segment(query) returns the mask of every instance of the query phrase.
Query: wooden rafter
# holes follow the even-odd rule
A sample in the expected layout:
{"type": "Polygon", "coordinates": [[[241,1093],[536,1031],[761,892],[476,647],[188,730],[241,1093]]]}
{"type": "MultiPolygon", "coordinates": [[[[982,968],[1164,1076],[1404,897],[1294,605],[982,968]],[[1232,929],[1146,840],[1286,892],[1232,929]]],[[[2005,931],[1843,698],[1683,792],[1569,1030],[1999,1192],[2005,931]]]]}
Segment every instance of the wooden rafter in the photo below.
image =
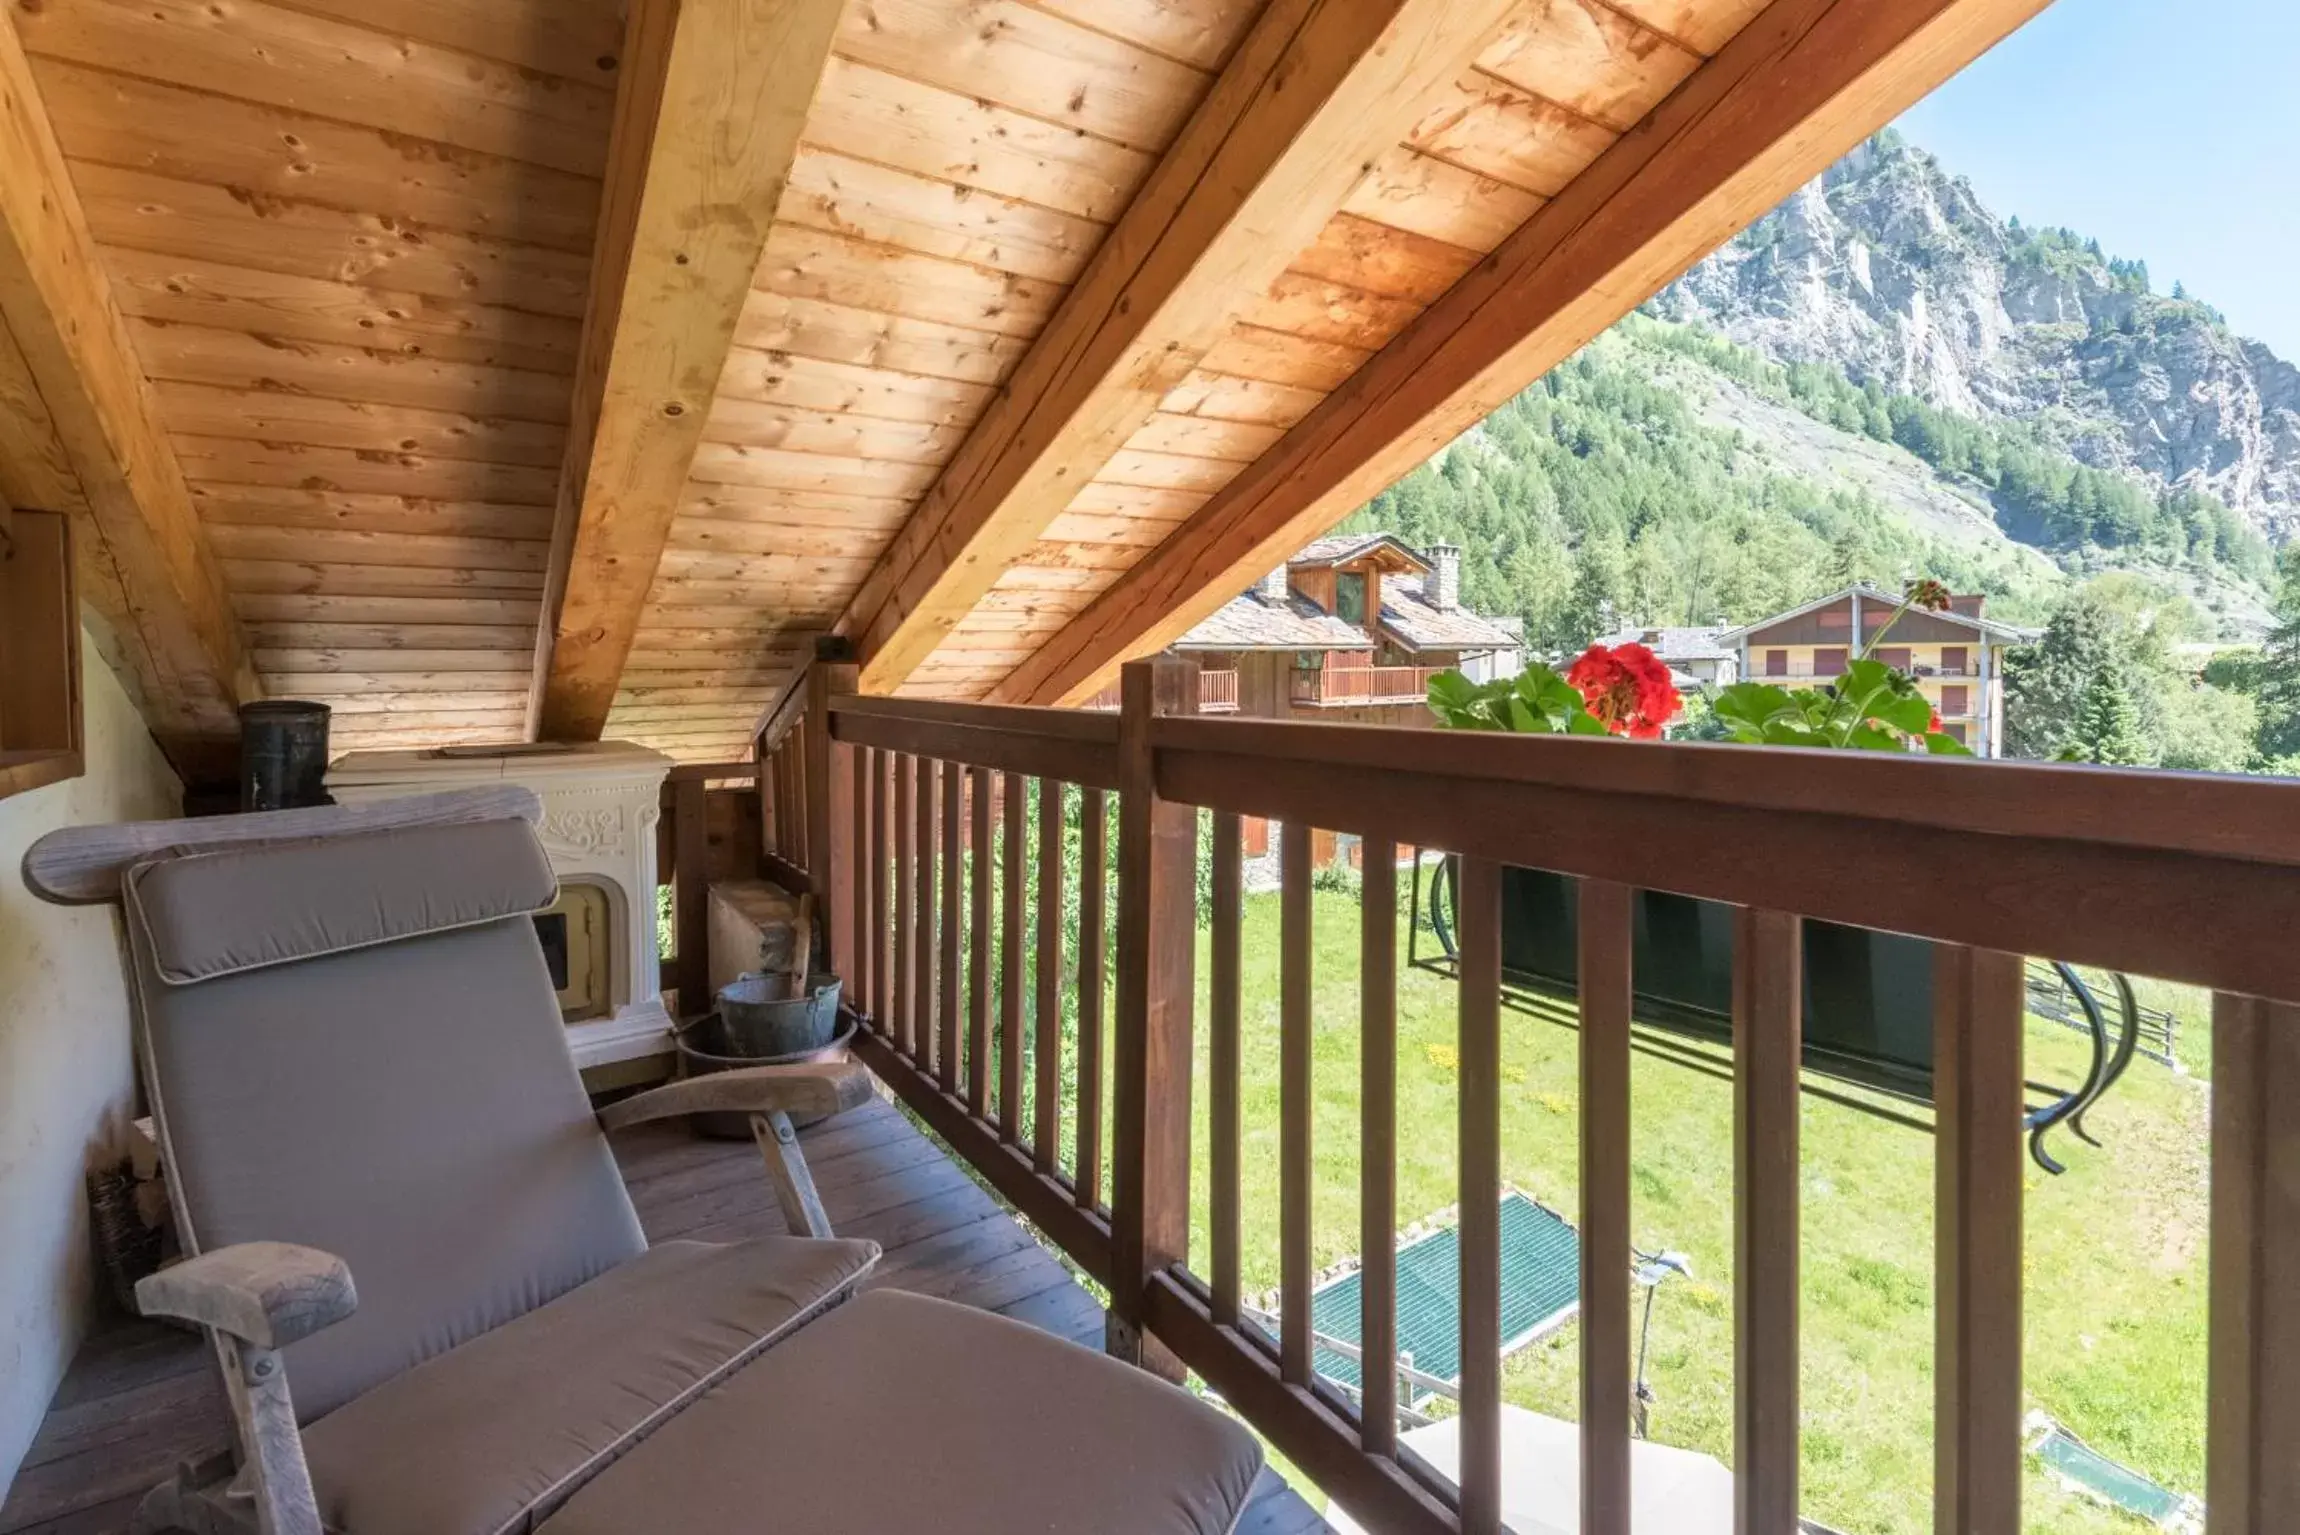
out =
{"type": "Polygon", "coordinates": [[[910,674],[1107,462],[1341,206],[1375,157],[1405,133],[1435,91],[1459,75],[1515,7],[1512,0],[1274,0],[995,400],[855,595],[839,627],[862,642],[864,691],[888,692],[910,674]]]}
{"type": "Polygon", "coordinates": [[[97,254],[85,215],[12,21],[0,21],[0,360],[0,487],[21,504],[81,514],[88,537],[81,540],[82,590],[109,630],[106,647],[125,665],[150,727],[169,746],[229,732],[233,708],[262,692],[178,461],[167,439],[97,254]]]}
{"type": "Polygon", "coordinates": [[[829,52],[842,0],[634,0],[629,19],[539,638],[530,733],[549,739],[596,739],[605,724],[794,154],[829,52]]]}
{"type": "Polygon", "coordinates": [[[1166,646],[1289,553],[1423,461],[2038,12],[2048,0],[1776,0],[1660,105],[1308,415],[992,690],[996,701],[1054,703],[1089,697],[1122,661],[1166,646]]]}

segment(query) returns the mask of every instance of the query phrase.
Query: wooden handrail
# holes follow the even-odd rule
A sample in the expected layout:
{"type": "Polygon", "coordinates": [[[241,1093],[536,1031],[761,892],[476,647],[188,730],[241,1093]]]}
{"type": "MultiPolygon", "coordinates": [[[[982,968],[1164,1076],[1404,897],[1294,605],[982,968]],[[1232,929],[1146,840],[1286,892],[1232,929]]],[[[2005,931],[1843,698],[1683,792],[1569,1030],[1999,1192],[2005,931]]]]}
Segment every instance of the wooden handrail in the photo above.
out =
{"type": "MultiPolygon", "coordinates": [[[[1483,1535],[1499,1527],[1498,1206],[1500,865],[1580,876],[1584,1531],[1622,1535],[1629,1529],[1629,961],[1635,891],[1672,891],[1734,905],[1736,1500],[1746,1526],[1772,1528],[1797,1515],[1799,943],[1809,917],[1935,941],[1937,1170],[1936,1493],[1944,1529],[2016,1528],[2019,1496],[2022,960],[2024,952],[2190,981],[2216,990],[2209,1481],[2216,1533],[2300,1529],[2300,1491],[2282,1454],[2300,1424],[2300,1122],[2273,1107],[2300,1092],[2300,1005],[2300,974],[2289,914],[2300,876],[2300,784],[2110,769],[1195,718],[1190,662],[1165,657],[1128,667],[1119,715],[819,695],[823,738],[851,756],[853,929],[892,925],[858,950],[862,1056],[1010,1199],[1111,1290],[1112,1351],[1170,1374],[1191,1368],[1371,1528],[1483,1535]],[[1461,1475],[1458,1488],[1417,1460],[1393,1435],[1394,1381],[1367,1382],[1381,1425],[1316,1373],[1308,1217],[1311,1159],[1310,828],[1357,834],[1391,879],[1398,845],[1465,853],[1460,896],[1461,1475]],[[1239,1301],[1241,817],[1280,822],[1280,1305],[1275,1347],[1239,1301]],[[1209,811],[1220,857],[1210,911],[1210,1279],[1188,1267],[1198,822],[1209,811]],[[936,775],[969,788],[971,827],[945,802],[941,912],[925,867],[907,882],[895,796],[936,775]],[[1102,793],[1115,789],[1119,847],[1112,1140],[1101,1142],[1102,793]],[[1019,959],[1025,888],[1041,900],[1036,948],[1055,966],[1072,940],[1095,1000],[1078,997],[1080,1084],[1059,1053],[1061,1030],[1023,1027],[1065,1008],[1056,972],[1019,959]],[[1065,784],[1086,785],[1092,925],[1067,936],[1056,843],[1065,784]],[[1029,780],[1038,780],[1038,866],[1023,855],[1029,780]],[[971,871],[971,919],[961,910],[959,858],[971,871]],[[1064,1122],[1078,1127],[1074,1160],[1058,1144],[1064,1122]],[[892,984],[907,953],[922,983],[892,984]]],[[[1363,1060],[1367,1302],[1392,1309],[1395,1077],[1363,1060]]],[[[1394,1032],[1394,925],[1367,912],[1361,937],[1361,1023],[1370,1041],[1394,1032]]],[[[1395,1348],[1393,1317],[1363,1335],[1376,1354],[1395,1348]]],[[[933,819],[921,801],[908,845],[924,853],[933,819]]]]}

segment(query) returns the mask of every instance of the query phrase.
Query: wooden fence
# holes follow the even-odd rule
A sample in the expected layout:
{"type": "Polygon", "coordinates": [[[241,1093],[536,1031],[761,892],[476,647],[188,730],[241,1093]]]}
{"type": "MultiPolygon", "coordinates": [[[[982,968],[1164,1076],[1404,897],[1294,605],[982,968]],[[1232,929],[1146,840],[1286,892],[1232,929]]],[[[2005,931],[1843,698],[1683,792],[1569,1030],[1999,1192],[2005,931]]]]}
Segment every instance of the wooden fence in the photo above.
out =
{"type": "Polygon", "coordinates": [[[1654,888],[1735,904],[1735,1466],[1740,1529],[1792,1531],[1798,1506],[1800,916],[1936,939],[1936,1529],[1992,1535],[2020,1528],[2023,953],[2120,968],[2215,989],[2208,1495],[2212,1535],[2286,1535],[2300,1528],[2300,1121],[2300,949],[2289,937],[2300,878],[2300,794],[2286,783],[2097,769],[1198,718],[1192,665],[1163,657],[1126,668],[1119,714],[855,698],[849,668],[815,668],[801,731],[810,874],[831,915],[834,959],[859,1007],[861,1058],[1111,1295],[1112,1350],[1158,1369],[1196,1373],[1372,1529],[1487,1534],[1500,1520],[1500,868],[1515,863],[1579,875],[1582,1496],[1587,1535],[1630,1530],[1630,1048],[1632,895],[1654,888]],[[1363,1347],[1395,1355],[1395,848],[1406,844],[1463,853],[1458,1049],[1463,1452],[1458,1488],[1397,1442],[1388,1372],[1367,1370],[1362,1409],[1312,1370],[1310,827],[1365,838],[1362,960],[1363,1347]],[[1274,1340],[1242,1308],[1240,1292],[1240,818],[1281,822],[1280,1323],[1274,1340]],[[1213,881],[1207,995],[1209,1272],[1187,1265],[1198,920],[1195,863],[1201,811],[1210,811],[1213,881]],[[1025,858],[1034,787],[1040,849],[1059,848],[1068,804],[1078,804],[1077,1054],[1066,1074],[1060,1028],[1026,1029],[1022,998],[1053,1019],[1063,1004],[1064,858],[1025,858]],[[1116,973],[1106,1012],[1102,934],[1115,922],[1116,973]],[[1104,880],[1106,838],[1116,836],[1116,882],[1104,880]],[[1105,1053],[1113,1128],[1102,1140],[1105,1053]]]}

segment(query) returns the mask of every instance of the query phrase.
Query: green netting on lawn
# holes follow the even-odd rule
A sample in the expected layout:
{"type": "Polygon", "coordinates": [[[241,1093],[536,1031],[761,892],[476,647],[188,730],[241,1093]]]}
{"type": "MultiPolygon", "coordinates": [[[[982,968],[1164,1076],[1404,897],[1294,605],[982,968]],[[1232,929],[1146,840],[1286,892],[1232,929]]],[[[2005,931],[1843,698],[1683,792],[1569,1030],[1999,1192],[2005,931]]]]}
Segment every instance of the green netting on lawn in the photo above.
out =
{"type": "MultiPolygon", "coordinates": [[[[1578,1309],[1579,1235],[1560,1216],[1514,1190],[1500,1200],[1501,1328],[1505,1355],[1558,1325],[1578,1309]]],[[[1399,1348],[1417,1371],[1451,1382],[1461,1378],[1459,1230],[1450,1227],[1427,1234],[1397,1250],[1397,1331],[1399,1348]]],[[[1361,1343],[1362,1273],[1353,1272],[1318,1288],[1312,1295],[1313,1328],[1319,1335],[1355,1346],[1361,1343]]],[[[1355,1390],[1362,1383],[1358,1363],[1330,1349],[1318,1349],[1314,1366],[1321,1375],[1355,1390]]]]}
{"type": "Polygon", "coordinates": [[[2146,1477],[2094,1451],[2057,1424],[2051,1424],[2030,1447],[2044,1466],[2069,1484],[2101,1500],[2163,1526],[2175,1524],[2189,1507],[2189,1500],[2158,1485],[2146,1477]]]}

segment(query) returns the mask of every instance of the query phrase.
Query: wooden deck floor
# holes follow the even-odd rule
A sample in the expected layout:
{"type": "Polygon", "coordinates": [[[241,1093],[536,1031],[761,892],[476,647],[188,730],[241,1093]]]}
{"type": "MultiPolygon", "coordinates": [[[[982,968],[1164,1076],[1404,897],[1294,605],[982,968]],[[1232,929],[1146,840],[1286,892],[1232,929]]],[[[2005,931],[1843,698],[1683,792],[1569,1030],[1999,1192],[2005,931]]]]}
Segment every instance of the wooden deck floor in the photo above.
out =
{"type": "MultiPolygon", "coordinates": [[[[1103,1314],[1091,1296],[938,1146],[889,1105],[877,1102],[801,1134],[828,1213],[840,1234],[877,1240],[886,1252],[871,1281],[990,1309],[1099,1348],[1103,1314]]],[[[201,1341],[148,1322],[123,1322],[90,1339],[68,1374],[0,1512],[0,1535],[118,1535],[146,1489],[164,1479],[180,1458],[209,1451],[228,1441],[230,1423],[201,1341]]],[[[678,1127],[646,1126],[616,1138],[617,1152],[649,1238],[735,1239],[784,1229],[754,1149],[744,1143],[695,1140],[678,1127]]],[[[1327,1528],[1301,1499],[1266,1471],[1240,1535],[1313,1535],[1327,1528]]]]}

